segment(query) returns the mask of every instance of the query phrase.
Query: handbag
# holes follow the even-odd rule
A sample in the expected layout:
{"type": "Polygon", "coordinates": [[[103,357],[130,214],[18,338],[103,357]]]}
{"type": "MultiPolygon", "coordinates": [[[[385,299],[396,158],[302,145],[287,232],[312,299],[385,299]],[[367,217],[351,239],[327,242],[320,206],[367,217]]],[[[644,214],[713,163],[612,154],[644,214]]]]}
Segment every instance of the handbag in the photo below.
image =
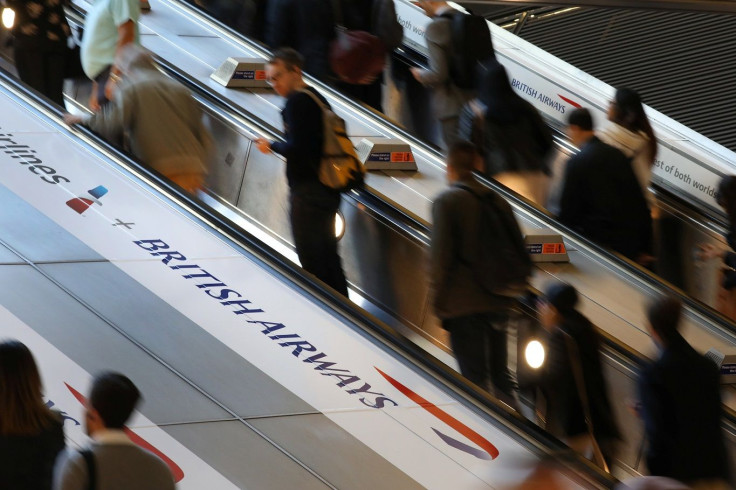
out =
{"type": "Polygon", "coordinates": [[[336,37],[331,43],[329,49],[329,60],[331,69],[341,81],[351,84],[363,85],[372,83],[383,71],[385,66],[387,50],[385,44],[376,36],[366,31],[350,30],[345,27],[342,10],[341,0],[333,0],[333,8],[337,19],[336,37]]]}

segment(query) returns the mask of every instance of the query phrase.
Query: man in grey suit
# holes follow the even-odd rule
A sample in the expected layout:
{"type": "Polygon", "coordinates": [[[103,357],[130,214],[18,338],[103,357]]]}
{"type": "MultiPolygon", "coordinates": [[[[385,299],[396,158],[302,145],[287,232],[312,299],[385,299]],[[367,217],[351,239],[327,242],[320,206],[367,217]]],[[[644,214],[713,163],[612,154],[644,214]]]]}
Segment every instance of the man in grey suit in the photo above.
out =
{"type": "Polygon", "coordinates": [[[475,97],[475,91],[462,89],[453,82],[450,75],[450,60],[452,56],[452,34],[451,19],[445,16],[449,13],[454,13],[454,9],[445,1],[439,1],[419,0],[418,5],[434,20],[427,26],[426,36],[429,53],[429,69],[412,68],[411,71],[416,80],[432,90],[433,108],[435,115],[439,120],[445,145],[449,148],[457,139],[457,132],[459,115],[464,104],[475,97]]]}
{"type": "Polygon", "coordinates": [[[95,376],[85,411],[86,430],[93,442],[86,451],[67,451],[66,455],[58,458],[54,474],[54,490],[85,490],[89,488],[100,490],[174,490],[175,484],[171,471],[165,462],[154,454],[134,444],[124,430],[124,425],[132,413],[140,397],[140,393],[131,380],[120,374],[112,372],[105,372],[95,376]]]}

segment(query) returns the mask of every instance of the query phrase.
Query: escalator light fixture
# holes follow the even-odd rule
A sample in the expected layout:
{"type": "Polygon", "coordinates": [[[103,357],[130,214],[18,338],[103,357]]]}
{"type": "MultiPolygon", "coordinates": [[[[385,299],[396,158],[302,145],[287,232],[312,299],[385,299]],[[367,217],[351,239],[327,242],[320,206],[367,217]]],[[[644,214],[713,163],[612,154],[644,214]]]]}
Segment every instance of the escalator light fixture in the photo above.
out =
{"type": "Polygon", "coordinates": [[[341,213],[338,211],[335,216],[335,235],[337,240],[340,240],[343,236],[345,232],[345,220],[341,213]]]}
{"type": "Polygon", "coordinates": [[[527,363],[531,368],[536,369],[540,368],[544,364],[545,358],[545,351],[544,347],[540,341],[536,340],[531,340],[527,345],[525,349],[525,358],[527,363]]]}
{"type": "Polygon", "coordinates": [[[15,18],[15,14],[14,10],[8,7],[4,7],[2,10],[2,22],[3,26],[7,29],[12,29],[14,25],[15,18]]]}

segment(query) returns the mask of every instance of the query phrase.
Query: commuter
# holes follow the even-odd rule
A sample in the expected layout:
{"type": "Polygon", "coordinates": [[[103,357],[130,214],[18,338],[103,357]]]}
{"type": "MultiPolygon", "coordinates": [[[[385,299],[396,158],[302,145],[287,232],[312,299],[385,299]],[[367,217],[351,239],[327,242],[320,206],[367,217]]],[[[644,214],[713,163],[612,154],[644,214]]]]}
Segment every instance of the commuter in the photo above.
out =
{"type": "Polygon", "coordinates": [[[722,178],[719,184],[716,197],[717,202],[727,213],[729,220],[729,232],[726,237],[729,248],[724,248],[709,244],[700,245],[702,250],[700,258],[705,260],[717,258],[722,259],[722,275],[718,300],[717,309],[726,316],[736,321],[736,254],[733,250],[736,250],[736,176],[727,176],[722,178]]]}
{"type": "Polygon", "coordinates": [[[460,111],[464,105],[476,95],[474,90],[460,88],[452,79],[450,72],[450,66],[453,54],[452,45],[452,19],[448,16],[455,11],[446,1],[436,1],[420,0],[418,4],[432,20],[426,29],[426,38],[429,51],[429,69],[411,68],[411,72],[415,79],[431,90],[433,103],[433,110],[441,125],[441,130],[445,145],[449,148],[458,138],[458,123],[460,111]]]}
{"type": "Polygon", "coordinates": [[[304,71],[324,82],[331,82],[333,78],[329,63],[329,46],[335,35],[335,25],[332,0],[268,0],[266,7],[265,41],[273,50],[282,47],[290,47],[300,53],[304,60],[304,71]]]}
{"type": "Polygon", "coordinates": [[[14,59],[19,78],[25,83],[64,108],[63,86],[67,52],[67,39],[72,35],[64,13],[65,0],[58,0],[43,2],[36,2],[29,0],[7,0],[7,6],[14,11],[16,16],[13,28],[14,59]]]}
{"type": "MultiPolygon", "coordinates": [[[[510,312],[515,300],[510,296],[491,293],[480,281],[474,270],[475,264],[474,258],[479,256],[478,234],[484,214],[482,201],[477,196],[494,192],[480,185],[471,173],[481,158],[473,143],[461,141],[453,144],[449,151],[447,163],[447,179],[450,187],[435,199],[432,212],[433,220],[431,247],[431,267],[432,301],[435,312],[450,335],[451,345],[463,376],[515,408],[514,385],[507,364],[507,344],[506,329],[510,312]]],[[[502,210],[514,219],[509,206],[499,198],[500,202],[507,207],[502,210]]]]}
{"type": "MultiPolygon", "coordinates": [[[[342,17],[342,24],[347,30],[368,32],[378,37],[389,53],[400,44],[403,38],[403,29],[398,21],[393,0],[338,0],[336,4],[341,8],[336,14],[338,18],[342,17]]],[[[382,94],[383,74],[380,74],[377,78],[366,84],[356,84],[338,81],[337,86],[340,90],[380,112],[383,112],[382,103],[382,94]]],[[[364,59],[355,59],[359,63],[365,63],[364,59]]]]}
{"type": "Polygon", "coordinates": [[[548,429],[580,454],[589,458],[597,442],[606,464],[610,467],[619,437],[619,433],[609,399],[607,383],[603,373],[600,351],[601,341],[595,328],[588,319],[577,310],[578,294],[572,286],[562,283],[554,283],[546,289],[545,300],[540,301],[540,322],[550,334],[544,371],[540,378],[540,384],[547,400],[547,419],[548,429]]]}
{"type": "Polygon", "coordinates": [[[287,47],[274,52],[266,67],[267,77],[277,94],[287,99],[282,113],[285,129],[286,142],[272,142],[259,138],[255,143],[262,153],[274,152],[286,158],[286,175],[290,190],[290,213],[291,227],[297,253],[302,267],[343,295],[348,296],[347,284],[338,253],[334,225],[341,198],[340,193],[322,184],[318,176],[324,142],[323,112],[314,98],[318,98],[326,106],[330,106],[322,95],[304,82],[302,74],[303,58],[298,52],[287,47]]]}
{"type": "Polygon", "coordinates": [[[139,0],[95,0],[86,18],[85,29],[81,45],[80,54],[82,66],[85,73],[94,83],[89,102],[90,109],[96,111],[111,99],[114,86],[121,73],[120,69],[113,63],[116,55],[123,46],[132,43],[139,43],[138,19],[140,15],[140,9],[139,0]]]}
{"type": "Polygon", "coordinates": [[[644,265],[651,263],[652,219],[643,193],[634,173],[630,161],[622,152],[602,142],[594,135],[592,117],[587,109],[576,109],[569,116],[568,135],[580,151],[568,161],[561,194],[559,218],[561,222],[600,244],[644,265]]]}
{"type": "Polygon", "coordinates": [[[62,418],[58,412],[51,411],[42,399],[42,385],[40,375],[33,356],[27,347],[19,341],[6,340],[0,343],[0,487],[6,490],[47,490],[51,488],[54,463],[59,453],[65,447],[62,418]]]}
{"type": "Polygon", "coordinates": [[[531,104],[520,97],[511,86],[506,69],[497,61],[494,59],[482,65],[478,97],[470,101],[464,106],[460,115],[458,136],[462,139],[472,140],[480,150],[484,158],[484,174],[494,179],[541,206],[545,205],[551,172],[547,159],[553,143],[551,133],[536,109],[531,104]]]}
{"type": "Polygon", "coordinates": [[[660,352],[657,358],[642,368],[638,380],[639,410],[644,423],[645,434],[648,444],[645,456],[649,471],[652,475],[668,477],[684,482],[696,488],[728,488],[726,482],[729,477],[728,457],[721,426],[721,401],[718,369],[714,363],[695,351],[681,335],[678,330],[680,322],[682,306],[679,300],[671,297],[662,297],[654,300],[647,309],[648,331],[660,352]]]}
{"type": "Polygon", "coordinates": [[[611,123],[602,130],[598,131],[597,135],[601,141],[621,150],[627,157],[631,158],[634,172],[650,207],[654,210],[654,197],[648,188],[651,180],[652,169],[657,153],[657,144],[653,129],[647,117],[639,94],[633,90],[626,88],[617,90],[609,105],[608,112],[608,119],[611,123]]]}
{"type": "Polygon", "coordinates": [[[203,188],[212,146],[212,140],[202,121],[202,110],[187,89],[164,75],[157,70],[149,53],[138,45],[129,45],[120,50],[115,63],[124,79],[116,91],[113,103],[107,105],[99,112],[87,118],[68,115],[64,118],[69,124],[83,123],[112,142],[119,141],[127,134],[132,153],[144,163],[168,178],[188,192],[193,193],[203,188]]]}
{"type": "Polygon", "coordinates": [[[139,391],[132,381],[121,374],[113,372],[103,372],[94,378],[85,409],[85,428],[93,442],[83,451],[68,451],[58,459],[54,474],[54,490],[85,490],[89,488],[100,490],[166,490],[175,488],[173,477],[166,463],[152,453],[134,444],[125,432],[124,427],[141,397],[139,391]],[[90,475],[95,475],[95,481],[90,482],[90,475]]]}

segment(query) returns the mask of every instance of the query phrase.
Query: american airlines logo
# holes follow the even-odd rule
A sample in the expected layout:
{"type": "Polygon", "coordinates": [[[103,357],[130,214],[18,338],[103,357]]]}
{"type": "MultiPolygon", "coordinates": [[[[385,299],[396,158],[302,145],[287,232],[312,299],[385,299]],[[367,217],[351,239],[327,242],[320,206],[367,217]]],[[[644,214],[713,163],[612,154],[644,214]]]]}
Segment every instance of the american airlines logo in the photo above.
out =
{"type": "Polygon", "coordinates": [[[101,198],[108,193],[108,189],[101,185],[100,185],[88,191],[88,195],[83,197],[78,197],[71,199],[66,202],[67,206],[74,210],[79,214],[83,214],[86,210],[94,204],[101,206],[100,198],[101,198]]]}

